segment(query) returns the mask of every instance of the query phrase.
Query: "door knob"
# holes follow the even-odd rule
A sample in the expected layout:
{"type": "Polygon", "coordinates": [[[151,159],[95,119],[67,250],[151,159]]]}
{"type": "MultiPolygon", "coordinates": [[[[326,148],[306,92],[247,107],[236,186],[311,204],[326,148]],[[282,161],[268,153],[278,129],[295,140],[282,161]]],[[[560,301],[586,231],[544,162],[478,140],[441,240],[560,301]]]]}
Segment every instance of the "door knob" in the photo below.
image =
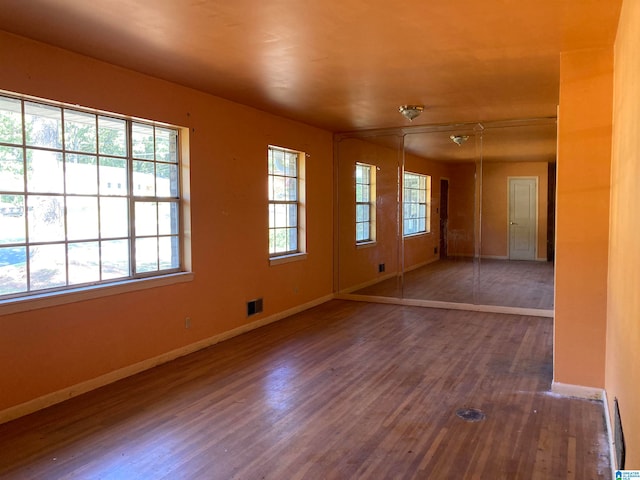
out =
{"type": "Polygon", "coordinates": [[[510,222],[510,225],[518,225],[518,224],[514,222],[510,222]]]}

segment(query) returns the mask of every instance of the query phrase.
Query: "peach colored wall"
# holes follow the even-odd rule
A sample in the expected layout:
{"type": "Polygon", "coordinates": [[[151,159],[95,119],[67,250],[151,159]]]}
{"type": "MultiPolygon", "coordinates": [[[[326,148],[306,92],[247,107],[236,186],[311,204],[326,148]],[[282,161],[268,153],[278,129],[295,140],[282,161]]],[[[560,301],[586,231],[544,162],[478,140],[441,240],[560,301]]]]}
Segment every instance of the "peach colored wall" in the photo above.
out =
{"type": "Polygon", "coordinates": [[[2,410],[224,332],[259,319],[324,297],[332,293],[333,225],[332,213],[333,171],[331,133],[65,51],[0,32],[0,89],[190,127],[193,281],[185,283],[27,312],[0,316],[0,406],[2,410]],[[267,247],[267,202],[266,157],[268,143],[307,151],[307,260],[269,267],[267,247]],[[263,296],[265,313],[247,319],[245,301],[263,296]],[[192,318],[191,329],[183,328],[186,315],[192,318]]]}
{"type": "Polygon", "coordinates": [[[537,259],[546,260],[547,254],[547,244],[548,164],[544,162],[483,162],[482,201],[482,242],[481,247],[483,256],[508,258],[509,251],[508,222],[508,177],[536,177],[538,181],[538,200],[537,205],[538,215],[537,238],[537,259]]]}
{"type": "Polygon", "coordinates": [[[615,48],[612,168],[611,183],[611,209],[609,259],[609,285],[607,307],[606,391],[611,410],[614,398],[618,398],[626,443],[626,469],[640,469],[640,374],[640,248],[638,248],[640,236],[640,217],[637,207],[640,203],[640,120],[640,47],[638,39],[640,28],[640,3],[635,0],[624,0],[615,48]]]}
{"type": "MultiPolygon", "coordinates": [[[[338,231],[339,235],[338,290],[342,290],[363,284],[398,271],[398,230],[397,189],[401,152],[399,148],[395,149],[375,144],[363,139],[349,138],[340,140],[337,144],[338,172],[338,231]],[[355,241],[355,166],[357,162],[365,163],[376,166],[376,243],[357,247],[355,241]],[[380,263],[385,263],[385,273],[380,273],[378,267],[380,263]]],[[[397,141],[399,146],[400,137],[397,141]]]]}
{"type": "Polygon", "coordinates": [[[560,101],[558,130],[556,264],[555,334],[554,382],[602,388],[604,381],[607,288],[609,208],[613,78],[613,49],[592,49],[561,54],[560,70],[560,101]]]}
{"type": "Polygon", "coordinates": [[[434,248],[439,247],[440,233],[440,217],[439,213],[440,203],[440,180],[444,177],[448,177],[449,172],[446,163],[428,159],[409,154],[405,154],[405,171],[427,175],[431,175],[431,232],[426,234],[408,237],[404,239],[404,268],[407,270],[439,259],[439,253],[434,253],[434,248]]]}
{"type": "Polygon", "coordinates": [[[475,253],[475,234],[474,230],[475,220],[476,198],[475,163],[454,163],[449,166],[449,211],[448,234],[448,256],[463,256],[472,257],[475,253]]]}

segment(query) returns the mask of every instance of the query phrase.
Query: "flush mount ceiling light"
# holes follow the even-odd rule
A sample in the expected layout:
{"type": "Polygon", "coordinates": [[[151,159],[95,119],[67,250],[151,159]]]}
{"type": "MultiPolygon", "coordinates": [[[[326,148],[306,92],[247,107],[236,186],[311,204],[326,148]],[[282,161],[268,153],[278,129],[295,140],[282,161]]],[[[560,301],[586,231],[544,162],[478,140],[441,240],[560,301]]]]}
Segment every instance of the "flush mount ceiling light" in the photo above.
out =
{"type": "Polygon", "coordinates": [[[469,136],[467,135],[451,135],[450,138],[453,142],[459,146],[463,144],[468,140],[469,136]]]}
{"type": "Polygon", "coordinates": [[[399,107],[399,112],[406,118],[411,121],[420,115],[424,109],[424,105],[403,105],[399,107]]]}

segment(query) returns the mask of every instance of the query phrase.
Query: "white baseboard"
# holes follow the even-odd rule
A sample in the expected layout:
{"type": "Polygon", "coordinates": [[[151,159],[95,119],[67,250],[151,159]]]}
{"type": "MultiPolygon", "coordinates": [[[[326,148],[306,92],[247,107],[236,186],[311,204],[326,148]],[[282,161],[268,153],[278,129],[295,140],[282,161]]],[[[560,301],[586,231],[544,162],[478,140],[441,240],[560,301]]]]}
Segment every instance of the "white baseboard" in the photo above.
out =
{"type": "Polygon", "coordinates": [[[0,411],[0,424],[7,422],[45,408],[90,391],[144,371],[215,344],[293,315],[321,304],[333,299],[335,295],[331,294],[292,308],[266,317],[219,334],[139,362],[60,390],[36,398],[15,406],[0,411]]]}
{"type": "Polygon", "coordinates": [[[551,388],[552,392],[562,396],[585,399],[604,401],[604,390],[600,388],[582,386],[578,385],[568,384],[553,381],[551,388]]]}
{"type": "Polygon", "coordinates": [[[617,469],[617,461],[615,449],[615,445],[613,432],[608,401],[606,390],[603,390],[602,399],[603,397],[603,412],[605,419],[607,442],[609,446],[609,452],[611,471],[612,475],[612,479],[615,478],[615,473],[617,469]]]}

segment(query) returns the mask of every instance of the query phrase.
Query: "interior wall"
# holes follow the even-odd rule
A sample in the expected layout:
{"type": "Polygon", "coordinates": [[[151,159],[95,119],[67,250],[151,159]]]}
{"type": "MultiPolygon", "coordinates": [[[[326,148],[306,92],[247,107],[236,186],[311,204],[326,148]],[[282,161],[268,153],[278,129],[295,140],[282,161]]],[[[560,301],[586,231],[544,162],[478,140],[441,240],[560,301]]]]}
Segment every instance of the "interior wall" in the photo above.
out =
{"type": "Polygon", "coordinates": [[[339,290],[358,288],[380,280],[381,278],[396,275],[399,271],[397,218],[398,220],[397,191],[401,149],[379,145],[365,139],[347,138],[339,141],[337,149],[338,161],[338,182],[339,276],[339,290]],[[368,244],[356,245],[355,234],[355,166],[358,162],[376,166],[376,241],[368,244]],[[384,273],[379,271],[379,265],[385,263],[384,273]]]}
{"type": "Polygon", "coordinates": [[[613,48],[604,48],[562,53],[560,65],[560,100],[558,129],[557,193],[556,224],[554,382],[600,388],[604,388],[605,343],[606,331],[609,208],[613,80],[613,48]]]}
{"type": "Polygon", "coordinates": [[[474,257],[475,253],[475,235],[476,181],[475,177],[476,167],[475,163],[467,162],[463,163],[452,163],[449,167],[449,211],[448,234],[448,256],[474,257]]]}
{"type": "Polygon", "coordinates": [[[626,469],[640,469],[640,380],[640,250],[638,246],[640,231],[640,218],[637,207],[640,203],[640,189],[637,184],[640,176],[640,45],[637,38],[640,27],[640,2],[633,0],[624,0],[615,47],[613,130],[609,264],[609,284],[607,310],[606,388],[611,414],[613,410],[614,397],[618,399],[626,443],[626,469]]]}
{"type": "Polygon", "coordinates": [[[439,252],[433,249],[439,248],[440,230],[440,179],[449,176],[449,170],[446,163],[420,157],[410,154],[405,154],[405,171],[427,175],[431,176],[431,210],[430,233],[422,235],[411,236],[404,239],[404,267],[405,271],[430,263],[439,259],[439,252]]]}
{"type": "Polygon", "coordinates": [[[537,208],[538,214],[536,256],[538,260],[547,260],[547,217],[548,164],[544,162],[485,162],[483,163],[482,204],[482,232],[481,253],[483,257],[508,259],[509,251],[508,200],[508,178],[521,176],[528,177],[536,177],[538,181],[538,195],[537,208]]]}
{"type": "Polygon", "coordinates": [[[268,316],[323,299],[333,292],[333,204],[333,141],[331,133],[56,48],[5,33],[0,33],[0,89],[188,127],[190,147],[193,281],[48,308],[0,316],[0,411],[239,327],[268,316]],[[307,257],[304,261],[268,266],[267,147],[270,143],[307,152],[306,168],[307,257]],[[247,319],[246,301],[259,297],[264,298],[264,313],[247,319]],[[191,328],[185,329],[185,317],[191,317],[191,328]]]}

